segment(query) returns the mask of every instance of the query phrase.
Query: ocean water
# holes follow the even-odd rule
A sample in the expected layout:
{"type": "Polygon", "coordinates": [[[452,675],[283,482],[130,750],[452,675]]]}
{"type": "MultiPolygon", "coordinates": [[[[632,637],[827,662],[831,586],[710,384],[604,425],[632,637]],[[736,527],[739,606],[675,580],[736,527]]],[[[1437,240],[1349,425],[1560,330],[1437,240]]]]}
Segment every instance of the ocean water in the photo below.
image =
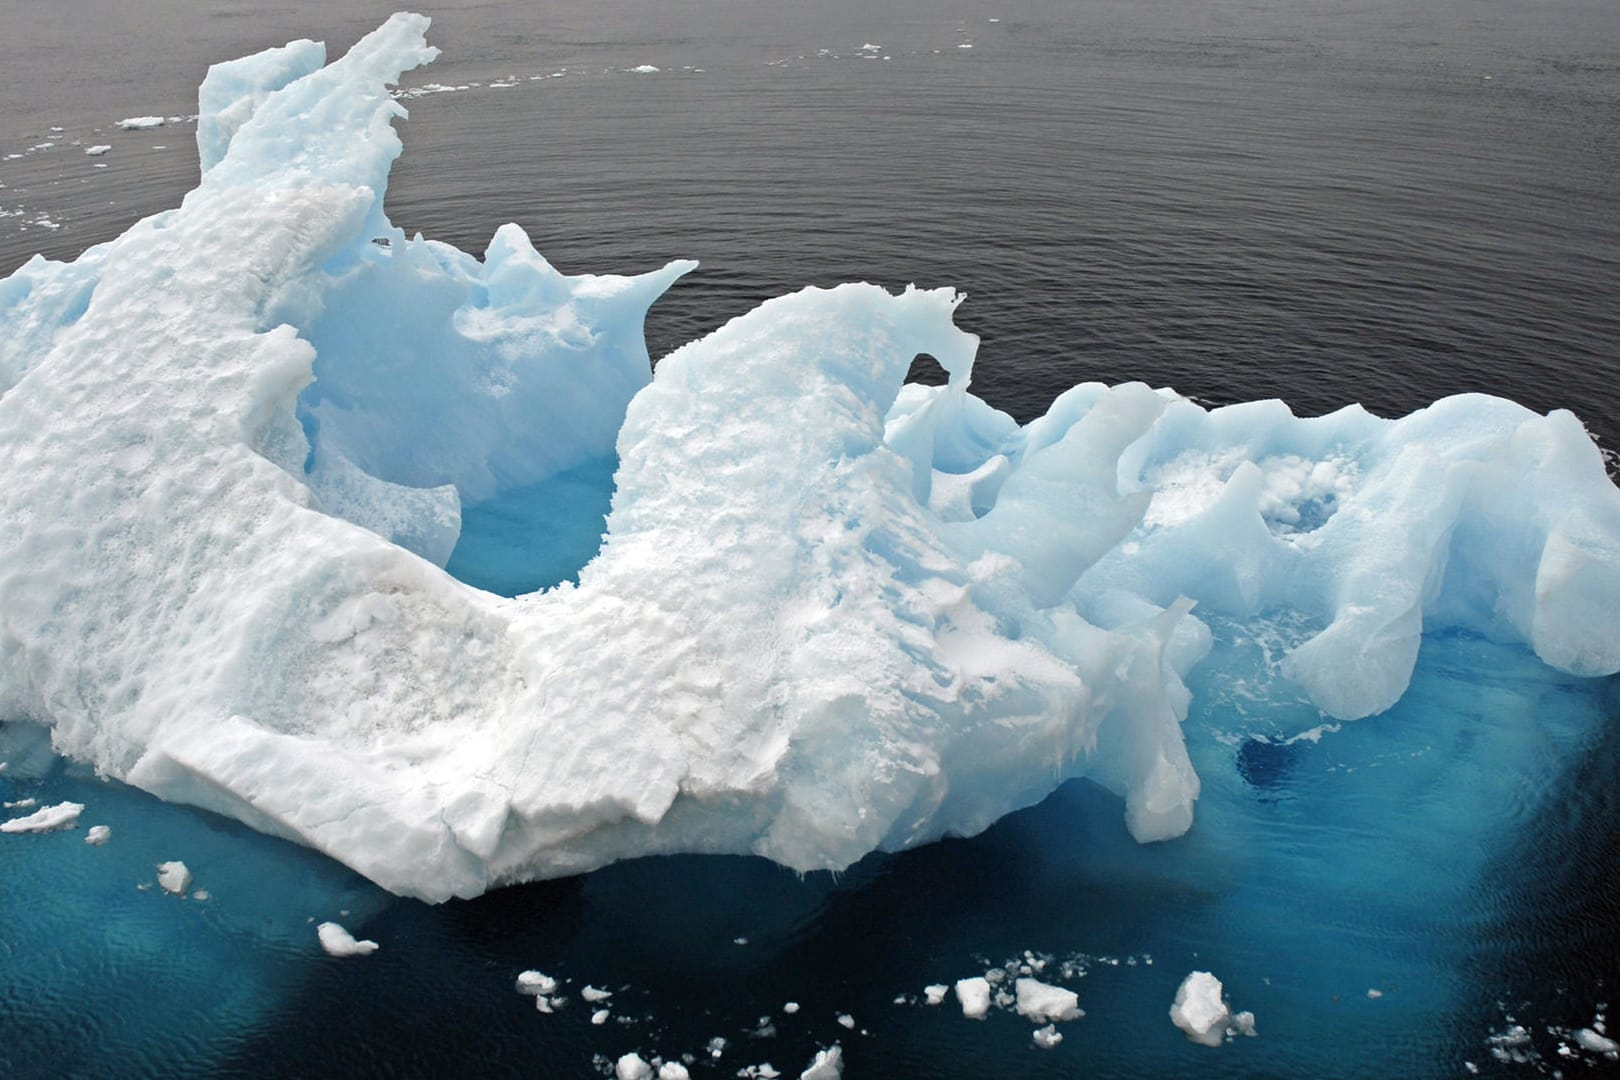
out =
{"type": "MultiPolygon", "coordinates": [[[[0,799],[83,802],[114,838],[98,849],[73,832],[0,838],[0,1076],[591,1075],[624,1052],[691,1058],[692,1075],[729,1076],[764,1061],[795,1077],[819,1047],[841,1044],[849,1077],[1576,1075],[1620,1069],[1572,1039],[1620,1001],[1620,683],[1558,677],[1524,652],[1465,637],[1428,637],[1411,691],[1389,714],[1334,728],[1296,699],[1274,673],[1279,651],[1306,629],[1282,611],[1246,624],[1217,623],[1218,652],[1196,672],[1186,738],[1205,787],[1188,837],[1148,848],[1130,842],[1113,798],[1077,783],[980,835],[805,878],[742,858],[654,858],[435,908],[393,898],[316,854],[98,778],[53,757],[26,724],[0,725],[0,799]],[[1028,1021],[1002,1009],[976,1023],[921,992],[1011,962],[1077,990],[1086,1013],[1051,1051],[1034,1047],[1028,1021]],[[1189,1044],[1165,1015],[1178,983],[1192,969],[1212,970],[1260,1033],[1214,1050],[1189,1044]],[[313,924],[328,918],[382,945],[373,957],[338,961],[318,950],[313,924]],[[567,1005],[545,1016],[512,983],[528,967],[566,980],[567,1005]],[[209,898],[179,900],[153,885],[156,862],[182,857],[209,898]],[[585,984],[613,990],[604,1024],[579,996],[585,984]]],[[[1470,389],[1578,412],[1603,445],[1620,446],[1620,195],[1620,23],[1609,0],[1318,0],[787,4],[786,0],[525,4],[452,2],[433,12],[441,61],[407,81],[406,149],[388,196],[396,224],[474,250],[511,219],[564,271],[637,272],[679,256],[703,260],[648,316],[654,357],[778,293],[848,280],[956,286],[968,294],[958,322],[983,336],[974,390],[1024,420],[1076,381],[1143,379],[1217,404],[1277,395],[1310,414],[1357,400],[1388,416],[1470,389]]],[[[63,259],[176,202],[195,179],[194,92],[207,64],[297,37],[325,38],[335,54],[386,16],[390,6],[158,2],[0,8],[0,274],[37,252],[63,259]],[[179,117],[154,131],[120,131],[121,117],[179,117]]],[[[567,579],[590,554],[612,475],[610,462],[504,504],[471,508],[454,570],[508,593],[567,579]],[[571,511],[543,566],[513,552],[540,502],[571,511]]]]}

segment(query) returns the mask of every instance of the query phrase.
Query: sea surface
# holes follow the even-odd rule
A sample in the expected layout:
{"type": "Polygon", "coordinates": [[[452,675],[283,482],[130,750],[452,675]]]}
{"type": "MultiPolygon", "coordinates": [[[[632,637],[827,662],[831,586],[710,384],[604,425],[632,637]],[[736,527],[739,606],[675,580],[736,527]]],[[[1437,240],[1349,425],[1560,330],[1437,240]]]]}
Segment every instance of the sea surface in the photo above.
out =
{"type": "MultiPolygon", "coordinates": [[[[1620,681],[1565,679],[1520,650],[1454,635],[1427,638],[1411,691],[1389,714],[1325,727],[1276,675],[1276,659],[1302,628],[1281,617],[1216,625],[1217,653],[1196,672],[1186,740],[1205,786],[1191,834],[1150,848],[1130,842],[1115,799],[1077,783],[980,835],[802,878],[757,859],[660,857],[436,907],[395,899],[320,856],[99,778],[50,754],[36,728],[0,723],[0,799],[83,802],[114,839],[97,849],[76,833],[0,838],[0,1076],[590,1076],[627,1051],[689,1062],[693,1076],[727,1076],[768,1061],[789,1077],[837,1042],[849,1077],[1602,1075],[1620,1065],[1578,1045],[1573,1031],[1620,1018],[1620,681]],[[952,999],[924,1005],[922,989],[1011,964],[1077,990],[1086,1013],[1047,1051],[1011,1011],[968,1021],[952,999]],[[1192,969],[1213,971],[1259,1032],[1214,1050],[1189,1043],[1166,1017],[1177,984],[1192,969]],[[319,951],[312,924],[329,918],[382,945],[374,956],[338,961],[319,951]],[[513,983],[531,967],[565,980],[566,1005],[546,1016],[513,983]],[[179,900],[153,886],[155,862],[183,857],[208,899],[179,900]],[[586,984],[614,992],[599,1006],[580,999],[586,984]]],[[[1357,402],[1388,416],[1471,390],[1578,413],[1603,447],[1620,447],[1620,26],[1613,0],[816,0],[629,0],[532,3],[449,1],[428,11],[442,59],[403,84],[405,145],[386,204],[396,225],[478,252],[499,224],[516,220],[564,272],[643,272],[679,256],[703,261],[651,310],[646,331],[654,358],[785,291],[852,280],[960,288],[959,324],[983,336],[973,390],[1024,421],[1075,382],[1144,380],[1216,404],[1280,396],[1303,416],[1357,402]]],[[[37,253],[63,260],[176,203],[196,179],[195,90],[209,64],[303,36],[326,40],[334,56],[390,13],[385,3],[18,1],[0,6],[0,275],[37,253]],[[164,126],[123,131],[117,121],[150,114],[164,126]]],[[[589,527],[559,551],[558,578],[590,553],[589,527]]],[[[563,494],[592,514],[589,477],[563,494]]],[[[499,548],[499,522],[472,539],[499,548]]]]}

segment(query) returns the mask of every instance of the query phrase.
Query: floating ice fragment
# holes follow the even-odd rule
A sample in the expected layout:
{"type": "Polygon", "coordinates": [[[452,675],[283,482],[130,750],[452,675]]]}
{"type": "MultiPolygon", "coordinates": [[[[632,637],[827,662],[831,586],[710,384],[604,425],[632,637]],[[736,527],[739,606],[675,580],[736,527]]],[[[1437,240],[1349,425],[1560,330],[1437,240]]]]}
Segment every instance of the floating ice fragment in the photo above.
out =
{"type": "Polygon", "coordinates": [[[768,1062],[757,1065],[751,1065],[739,1070],[737,1075],[744,1080],[776,1080],[782,1075],[773,1065],[768,1062]]]}
{"type": "Polygon", "coordinates": [[[1044,1049],[1051,1049],[1057,1046],[1063,1039],[1063,1035],[1057,1031],[1055,1025],[1049,1024],[1043,1027],[1037,1028],[1032,1032],[1032,1039],[1037,1046],[1044,1049]]]}
{"type": "Polygon", "coordinates": [[[97,144],[85,148],[84,153],[88,156],[100,156],[109,152],[113,147],[109,144],[97,144]]]}
{"type": "Polygon", "coordinates": [[[515,988],[519,994],[530,995],[551,995],[557,990],[558,984],[556,979],[537,970],[530,969],[522,972],[516,977],[515,988]]]}
{"type": "Polygon", "coordinates": [[[944,984],[930,984],[923,989],[927,1005],[934,1006],[941,1004],[950,988],[944,984]]]}
{"type": "Polygon", "coordinates": [[[799,1080],[838,1080],[843,1074],[843,1063],[841,1047],[836,1044],[831,1047],[817,1052],[816,1056],[811,1063],[800,1075],[799,1080]]]}
{"type": "Polygon", "coordinates": [[[609,1009],[604,1008],[596,1010],[590,1015],[590,1024],[599,1026],[605,1024],[609,1018],[611,1013],[609,1009]]]}
{"type": "Polygon", "coordinates": [[[620,1057],[616,1063],[614,1069],[615,1080],[654,1080],[654,1073],[650,1064],[633,1051],[620,1057]]]}
{"type": "Polygon", "coordinates": [[[0,650],[0,698],[50,723],[64,753],[164,798],[198,804],[325,851],[388,889],[436,902],[649,853],[722,847],[811,871],[985,827],[1071,778],[1087,777],[1119,796],[1133,837],[1165,840],[1189,829],[1200,787],[1182,734],[1189,674],[1210,643],[1191,606],[1235,618],[1291,607],[1321,622],[1281,663],[1313,705],[1339,720],[1386,710],[1404,693],[1426,629],[1452,630],[1525,645],[1562,671],[1603,676],[1620,668],[1620,498],[1578,420],[1480,396],[1453,397],[1396,422],[1355,409],[1302,420],[1274,401],[1214,410],[1144,386],[1076,386],[1023,426],[968,392],[977,340],[952,324],[956,294],[846,286],[773,299],[650,368],[642,328],[648,306],[690,263],[635,277],[561,275],[515,226],[499,229],[482,258],[398,231],[385,216],[387,174],[400,149],[390,85],[434,56],[421,17],[399,15],[327,66],[320,45],[300,43],[214,68],[199,95],[200,184],[177,208],[66,264],[35,259],[0,284],[0,461],[31,462],[0,489],[0,566],[56,566],[61,572],[0,576],[0,611],[20,649],[0,650]],[[605,543],[572,585],[502,600],[440,572],[469,510],[600,461],[618,460],[605,543]],[[1148,520],[1158,475],[1178,460],[1221,463],[1183,515],[1148,520]],[[902,385],[919,351],[939,358],[948,386],[902,385]],[[176,280],[197,283],[171,307],[149,303],[176,280]],[[139,542],[102,550],[108,528],[139,542]],[[127,709],[94,708],[115,686],[127,709]],[[536,683],[536,669],[578,674],[536,683]]]}
{"type": "Polygon", "coordinates": [[[183,861],[175,860],[157,864],[157,882],[165,891],[175,895],[183,896],[189,890],[193,880],[192,873],[183,861]]]}
{"type": "Polygon", "coordinates": [[[1591,1028],[1582,1028],[1574,1031],[1573,1036],[1580,1046],[1589,1051],[1612,1056],[1620,1053],[1620,1043],[1601,1034],[1591,1028]]]}
{"type": "Polygon", "coordinates": [[[990,983],[985,977],[970,977],[958,980],[955,984],[955,993],[961,1005],[964,1017],[982,1019],[987,1015],[990,1005],[990,983]]]}
{"type": "Polygon", "coordinates": [[[117,122],[118,127],[127,130],[145,130],[157,128],[163,126],[166,121],[165,117],[159,116],[141,116],[123,119],[117,122]]]}
{"type": "Polygon", "coordinates": [[[1370,999],[1380,999],[1383,995],[1383,991],[1376,988],[1369,988],[1366,992],[1366,996],[1370,999]]]}
{"type": "Polygon", "coordinates": [[[789,1001],[783,1005],[782,1010],[785,1014],[792,1015],[800,1011],[800,1004],[794,1001],[789,1001]]]}
{"type": "Polygon", "coordinates": [[[1078,1006],[1078,996],[1072,991],[1025,977],[1016,980],[1016,1009],[1019,1014],[1037,1023],[1048,1021],[1066,1021],[1080,1018],[1085,1014],[1078,1006]]]}
{"type": "Polygon", "coordinates": [[[1224,1040],[1230,1010],[1222,998],[1222,984],[1209,972],[1194,971],[1188,975],[1179,987],[1170,1010],[1170,1017],[1175,1025],[1186,1033],[1188,1039],[1206,1046],[1219,1047],[1224,1040]]]}
{"type": "Polygon", "coordinates": [[[0,832],[16,834],[29,833],[39,833],[69,828],[75,825],[84,808],[84,804],[65,802],[42,808],[29,815],[0,822],[0,832]]]}
{"type": "Polygon", "coordinates": [[[667,1061],[660,1064],[657,1074],[657,1080],[690,1080],[690,1072],[683,1063],[672,1061],[667,1061]]]}
{"type": "Polygon", "coordinates": [[[375,952],[379,947],[375,941],[367,940],[356,940],[343,926],[329,921],[321,923],[317,926],[318,938],[323,949],[329,954],[336,957],[347,957],[365,955],[375,952]]]}
{"type": "Polygon", "coordinates": [[[580,992],[580,996],[586,1001],[592,1003],[596,1003],[604,1001],[612,996],[612,992],[596,988],[590,985],[586,985],[580,992]]]}
{"type": "Polygon", "coordinates": [[[85,843],[95,846],[102,846],[111,839],[111,830],[109,826],[103,825],[96,825],[89,828],[84,839],[85,843]]]}
{"type": "Polygon", "coordinates": [[[631,72],[644,74],[651,73],[658,73],[662,69],[650,64],[643,64],[636,67],[629,69],[631,72]]]}
{"type": "Polygon", "coordinates": [[[837,1022],[846,1029],[853,1030],[856,1025],[855,1021],[852,1015],[847,1013],[839,1013],[836,1018],[837,1022]]]}
{"type": "Polygon", "coordinates": [[[37,798],[29,797],[13,801],[7,801],[3,803],[4,809],[30,809],[37,806],[37,798]]]}

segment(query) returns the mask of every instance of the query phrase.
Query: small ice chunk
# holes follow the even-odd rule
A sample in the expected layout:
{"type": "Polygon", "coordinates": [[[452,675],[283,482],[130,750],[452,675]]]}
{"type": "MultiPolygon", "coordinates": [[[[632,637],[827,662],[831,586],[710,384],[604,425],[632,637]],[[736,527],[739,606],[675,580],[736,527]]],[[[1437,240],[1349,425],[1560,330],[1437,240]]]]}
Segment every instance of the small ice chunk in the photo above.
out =
{"type": "Polygon", "coordinates": [[[1190,1040],[1207,1046],[1218,1047],[1222,1044],[1229,1015],[1229,1009],[1222,999],[1222,983],[1209,972],[1195,971],[1187,976],[1178,989],[1169,1013],[1174,1024],[1186,1033],[1190,1040]]]}
{"type": "Polygon", "coordinates": [[[1376,1000],[1383,996],[1383,991],[1375,988],[1369,988],[1366,992],[1366,996],[1370,999],[1376,1000]]]}
{"type": "Polygon", "coordinates": [[[1252,1011],[1242,1011],[1232,1015],[1229,1027],[1231,1032],[1242,1036],[1253,1037],[1257,1035],[1255,1028],[1255,1018],[1252,1011]]]}
{"type": "Polygon", "coordinates": [[[852,1015],[847,1013],[839,1013],[836,1018],[839,1024],[847,1029],[852,1030],[855,1028],[855,1021],[852,1015]]]}
{"type": "Polygon", "coordinates": [[[654,1074],[651,1066],[636,1053],[632,1052],[621,1056],[616,1063],[614,1072],[615,1080],[653,1080],[654,1074]]]}
{"type": "Polygon", "coordinates": [[[87,156],[100,156],[109,152],[113,148],[108,144],[98,144],[86,148],[84,152],[87,156]]]}
{"type": "Polygon", "coordinates": [[[1032,1034],[1033,1040],[1037,1046],[1043,1049],[1051,1049],[1057,1046],[1063,1039],[1063,1035],[1056,1030],[1055,1025],[1049,1024],[1044,1027],[1035,1029],[1032,1034]]]}
{"type": "Polygon", "coordinates": [[[604,1001],[612,996],[612,992],[596,988],[590,985],[586,985],[581,991],[581,996],[586,1002],[596,1003],[604,1001]]]}
{"type": "Polygon", "coordinates": [[[776,1080],[782,1075],[771,1063],[767,1062],[759,1065],[748,1066],[738,1072],[738,1076],[748,1080],[776,1080]]]}
{"type": "Polygon", "coordinates": [[[657,1080],[690,1080],[690,1074],[685,1065],[678,1062],[666,1061],[660,1065],[657,1074],[657,1080]]]}
{"type": "Polygon", "coordinates": [[[1601,1034],[1590,1028],[1582,1028],[1574,1032],[1574,1038],[1583,1048],[1594,1053],[1613,1054],[1620,1053],[1620,1043],[1601,1034]]]}
{"type": "Polygon", "coordinates": [[[976,1019],[983,1019],[989,1010],[990,1002],[990,984],[984,977],[971,977],[958,980],[955,984],[955,993],[960,1003],[965,1017],[976,1019]]]}
{"type": "Polygon", "coordinates": [[[370,954],[380,948],[376,942],[368,940],[357,940],[343,927],[337,923],[328,921],[318,925],[317,932],[320,943],[327,953],[336,957],[345,957],[370,954]]]}
{"type": "Polygon", "coordinates": [[[157,879],[160,886],[169,893],[183,896],[190,888],[193,878],[189,869],[183,861],[175,860],[157,864],[157,879]]]}
{"type": "Polygon", "coordinates": [[[591,1024],[598,1026],[605,1024],[609,1018],[611,1014],[609,1009],[603,1008],[593,1012],[590,1019],[591,1024]]]}
{"type": "Polygon", "coordinates": [[[934,1006],[941,1004],[950,987],[944,984],[930,984],[923,989],[927,1005],[934,1006]]]}
{"type": "Polygon", "coordinates": [[[1085,1014],[1078,1007],[1078,997],[1073,991],[1041,982],[1033,978],[1025,977],[1016,980],[1016,1009],[1018,1013],[1037,1023],[1045,1021],[1066,1021],[1080,1018],[1085,1014]]]}
{"type": "Polygon", "coordinates": [[[82,803],[65,802],[42,808],[29,815],[0,822],[0,833],[37,833],[69,828],[75,825],[84,808],[82,803]]]}
{"type": "Polygon", "coordinates": [[[650,64],[643,64],[629,70],[634,73],[646,74],[651,73],[658,73],[662,69],[650,64]]]}
{"type": "Polygon", "coordinates": [[[29,797],[14,801],[3,802],[4,809],[30,809],[37,806],[37,799],[29,797]]]}
{"type": "Polygon", "coordinates": [[[868,43],[863,44],[861,47],[861,51],[870,52],[879,52],[882,48],[881,44],[868,43]]]}
{"type": "Polygon", "coordinates": [[[206,901],[210,899],[211,894],[207,890],[201,889],[193,891],[191,898],[196,901],[206,901]]]}
{"type": "Polygon", "coordinates": [[[111,828],[105,825],[96,825],[89,828],[85,837],[85,843],[96,846],[104,845],[111,838],[111,828]]]}
{"type": "Polygon", "coordinates": [[[831,1047],[818,1052],[814,1060],[800,1075],[800,1080],[838,1080],[843,1074],[843,1065],[841,1047],[836,1044],[831,1047]]]}
{"type": "Polygon", "coordinates": [[[800,1009],[799,1003],[793,1001],[789,1001],[783,1005],[782,1011],[786,1014],[792,1015],[797,1013],[800,1009]]]}
{"type": "Polygon", "coordinates": [[[515,990],[520,994],[535,996],[548,996],[554,993],[558,988],[557,980],[537,970],[530,970],[522,971],[516,978],[515,990]]]}
{"type": "Polygon", "coordinates": [[[161,127],[166,123],[165,118],[161,116],[140,116],[128,118],[118,121],[117,126],[125,130],[146,130],[161,127]]]}
{"type": "Polygon", "coordinates": [[[710,1054],[711,1058],[718,1059],[722,1056],[728,1044],[728,1040],[721,1036],[715,1036],[708,1041],[707,1048],[710,1054]]]}

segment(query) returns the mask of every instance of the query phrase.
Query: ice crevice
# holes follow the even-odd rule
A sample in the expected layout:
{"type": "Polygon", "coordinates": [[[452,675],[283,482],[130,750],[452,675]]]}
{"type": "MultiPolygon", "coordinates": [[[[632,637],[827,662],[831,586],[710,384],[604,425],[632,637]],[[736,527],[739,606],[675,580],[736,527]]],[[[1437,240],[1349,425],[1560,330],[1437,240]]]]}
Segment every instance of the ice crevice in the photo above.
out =
{"type": "Polygon", "coordinates": [[[1523,644],[1560,670],[1596,676],[1620,670],[1620,498],[1578,419],[1476,395],[1448,399],[1394,422],[1356,408],[1300,419],[1278,401],[1207,410],[1169,390],[1084,383],[1023,427],[970,392],[977,339],[954,326],[955,292],[852,284],[773,299],[650,366],[641,326],[649,304],[696,264],[682,260],[637,276],[561,274],[514,224],[498,229],[481,258],[395,228],[382,212],[389,168],[401,149],[390,83],[434,57],[421,16],[397,15],[329,65],[322,46],[304,41],[213,67],[199,92],[200,183],[181,204],[67,264],[35,259],[0,284],[0,459],[13,465],[0,499],[0,716],[49,724],[56,749],[165,798],[199,805],[326,852],[389,889],[434,901],[655,852],[753,852],[799,870],[844,867],[867,854],[975,832],[1080,775],[1118,794],[1138,840],[1167,840],[1191,828],[1199,784],[1181,737],[1189,673],[1211,646],[1196,609],[1239,619],[1290,610],[1320,628],[1285,659],[1285,670],[1330,717],[1349,720],[1388,708],[1404,692],[1424,634],[1445,628],[1523,644]],[[525,499],[508,537],[519,557],[556,566],[497,595],[458,578],[473,516],[499,518],[525,499]],[[919,353],[938,359],[944,386],[903,384],[919,353]]]}

